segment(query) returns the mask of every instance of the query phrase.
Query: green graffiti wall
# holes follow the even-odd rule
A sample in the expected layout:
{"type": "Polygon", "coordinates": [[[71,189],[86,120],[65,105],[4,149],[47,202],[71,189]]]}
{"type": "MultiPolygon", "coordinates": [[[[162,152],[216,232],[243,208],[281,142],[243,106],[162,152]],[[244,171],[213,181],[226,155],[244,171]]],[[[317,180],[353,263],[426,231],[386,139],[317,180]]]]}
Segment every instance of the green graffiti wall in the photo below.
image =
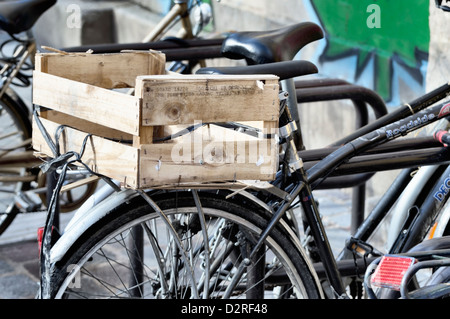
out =
{"type": "Polygon", "coordinates": [[[341,59],[350,56],[356,56],[356,62],[354,66],[356,80],[370,65],[373,69],[373,81],[374,89],[388,102],[392,97],[393,66],[394,62],[409,73],[409,81],[415,81],[424,87],[425,75],[421,66],[428,60],[428,47],[430,39],[429,20],[429,0],[310,0],[314,10],[318,17],[326,34],[326,46],[320,57],[320,61],[333,61],[338,64],[341,59]]]}

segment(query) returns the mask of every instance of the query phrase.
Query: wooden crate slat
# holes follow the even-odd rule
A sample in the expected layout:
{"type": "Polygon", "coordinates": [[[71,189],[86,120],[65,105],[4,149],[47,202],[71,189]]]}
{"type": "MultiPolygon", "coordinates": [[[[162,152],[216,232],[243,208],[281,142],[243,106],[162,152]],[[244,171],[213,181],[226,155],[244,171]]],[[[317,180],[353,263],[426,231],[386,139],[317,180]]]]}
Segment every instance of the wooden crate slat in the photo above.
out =
{"type": "MultiPolygon", "coordinates": [[[[278,166],[278,146],[274,139],[250,138],[241,138],[205,141],[191,140],[187,139],[178,143],[166,143],[141,145],[139,187],[143,188],[166,184],[175,185],[192,182],[202,183],[207,182],[215,182],[229,180],[244,180],[248,179],[273,180],[278,166]]],[[[214,138],[218,138],[216,134],[213,134],[214,138]]]]}
{"type": "Polygon", "coordinates": [[[137,75],[160,74],[165,74],[165,54],[155,51],[127,51],[122,53],[107,54],[72,53],[65,55],[54,53],[37,53],[35,61],[35,70],[46,73],[62,77],[68,79],[109,89],[115,88],[134,87],[137,75]]]}
{"type": "Polygon", "coordinates": [[[111,139],[122,142],[132,142],[135,135],[128,134],[124,132],[111,127],[108,127],[97,124],[66,114],[50,109],[39,110],[39,116],[48,120],[58,123],[62,125],[70,126],[81,131],[86,132],[102,137],[111,139]]]}
{"type": "MultiPolygon", "coordinates": [[[[131,146],[115,142],[93,135],[88,140],[82,159],[92,170],[99,173],[113,178],[121,182],[126,186],[131,187],[136,187],[137,185],[139,150],[131,146]]],[[[78,152],[81,150],[82,143],[87,133],[72,128],[66,127],[60,141],[60,152],[65,154],[68,150],[78,152]]],[[[53,155],[41,132],[33,120],[33,147],[40,157],[46,155],[52,157],[53,155]]],[[[55,131],[60,124],[41,118],[41,122],[45,127],[50,136],[54,136],[55,131]]]]}
{"type": "Polygon", "coordinates": [[[108,90],[91,85],[36,71],[33,71],[33,103],[42,106],[56,110],[66,114],[108,127],[112,127],[118,130],[135,135],[139,135],[139,125],[138,121],[140,112],[140,100],[133,96],[118,92],[108,90]]]}
{"type": "Polygon", "coordinates": [[[211,122],[246,121],[273,121],[277,119],[279,114],[278,87],[278,78],[271,75],[210,75],[206,76],[198,75],[189,75],[177,76],[169,75],[157,76],[139,76],[136,85],[136,96],[142,97],[142,125],[146,126],[163,125],[192,124],[196,121],[211,122]]]}

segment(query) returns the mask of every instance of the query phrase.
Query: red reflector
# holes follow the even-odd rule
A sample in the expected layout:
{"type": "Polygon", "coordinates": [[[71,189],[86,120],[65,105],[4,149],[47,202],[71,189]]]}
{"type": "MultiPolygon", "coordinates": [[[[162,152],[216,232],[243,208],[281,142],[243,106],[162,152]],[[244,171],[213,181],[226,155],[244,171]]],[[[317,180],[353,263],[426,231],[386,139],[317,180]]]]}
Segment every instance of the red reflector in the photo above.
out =
{"type": "Polygon", "coordinates": [[[37,239],[38,243],[39,251],[41,250],[43,234],[44,232],[44,227],[39,227],[37,233],[37,239]]]}
{"type": "Polygon", "coordinates": [[[397,256],[391,256],[387,255],[383,256],[373,275],[372,274],[371,283],[372,285],[377,287],[388,288],[396,290],[400,290],[400,286],[404,275],[407,270],[416,262],[416,259],[411,257],[397,256]]]}
{"type": "MultiPolygon", "coordinates": [[[[39,227],[37,233],[37,239],[38,243],[39,251],[40,252],[42,245],[44,233],[44,227],[39,227]]],[[[52,227],[52,232],[54,228],[55,227],[52,227]]]]}

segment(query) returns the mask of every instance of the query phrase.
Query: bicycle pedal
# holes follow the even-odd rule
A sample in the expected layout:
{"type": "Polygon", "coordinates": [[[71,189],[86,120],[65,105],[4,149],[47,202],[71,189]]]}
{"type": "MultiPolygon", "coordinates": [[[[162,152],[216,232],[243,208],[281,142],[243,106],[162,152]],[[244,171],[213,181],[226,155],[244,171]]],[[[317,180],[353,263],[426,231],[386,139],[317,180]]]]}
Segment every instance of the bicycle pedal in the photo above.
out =
{"type": "Polygon", "coordinates": [[[356,238],[352,237],[347,240],[346,247],[352,252],[362,257],[364,256],[373,255],[381,256],[383,254],[381,254],[371,245],[370,244],[356,238]]]}
{"type": "Polygon", "coordinates": [[[407,270],[417,262],[417,259],[411,257],[390,255],[383,256],[374,273],[372,276],[371,281],[372,286],[383,288],[387,288],[399,291],[402,283],[402,280],[407,270]]]}
{"type": "Polygon", "coordinates": [[[42,202],[39,196],[33,192],[20,192],[16,194],[15,199],[15,203],[18,208],[23,212],[33,212],[37,210],[41,207],[42,203],[42,202]]]}

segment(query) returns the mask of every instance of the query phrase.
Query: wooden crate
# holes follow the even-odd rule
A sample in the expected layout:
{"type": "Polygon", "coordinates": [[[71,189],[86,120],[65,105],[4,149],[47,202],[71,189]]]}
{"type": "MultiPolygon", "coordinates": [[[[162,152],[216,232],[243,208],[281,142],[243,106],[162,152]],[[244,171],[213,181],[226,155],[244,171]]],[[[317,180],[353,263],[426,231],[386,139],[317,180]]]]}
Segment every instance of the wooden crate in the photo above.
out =
{"type": "MultiPolygon", "coordinates": [[[[273,180],[278,166],[278,152],[276,136],[279,110],[278,91],[278,78],[272,75],[229,76],[221,75],[183,75],[165,74],[165,56],[158,52],[140,52],[131,51],[117,54],[96,55],[88,54],[37,54],[33,83],[33,103],[40,106],[40,119],[51,137],[60,125],[66,125],[60,140],[61,154],[70,151],[79,152],[84,138],[91,133],[82,160],[95,171],[118,180],[126,187],[136,188],[177,187],[185,185],[192,187],[206,183],[242,180],[273,180]],[[261,128],[267,135],[253,136],[225,128],[216,124],[232,121],[245,122],[249,125],[261,128]],[[162,137],[172,135],[176,132],[187,133],[163,142],[162,137]],[[134,96],[126,93],[117,88],[134,88],[134,96]],[[199,124],[200,128],[188,133],[187,127],[199,124]]],[[[34,122],[33,133],[33,146],[38,156],[53,156],[40,131],[34,122]]]]}

